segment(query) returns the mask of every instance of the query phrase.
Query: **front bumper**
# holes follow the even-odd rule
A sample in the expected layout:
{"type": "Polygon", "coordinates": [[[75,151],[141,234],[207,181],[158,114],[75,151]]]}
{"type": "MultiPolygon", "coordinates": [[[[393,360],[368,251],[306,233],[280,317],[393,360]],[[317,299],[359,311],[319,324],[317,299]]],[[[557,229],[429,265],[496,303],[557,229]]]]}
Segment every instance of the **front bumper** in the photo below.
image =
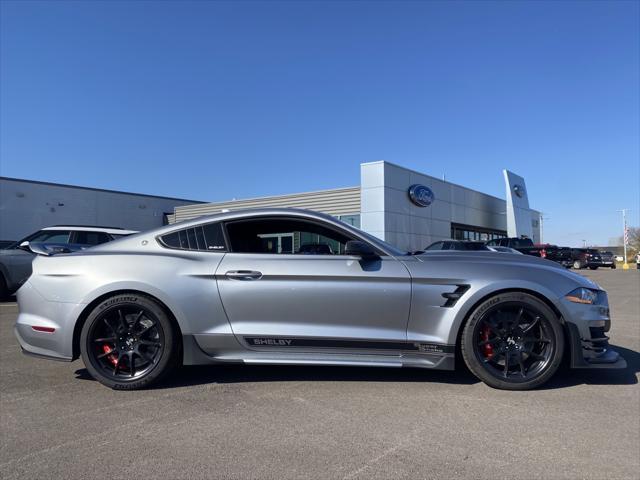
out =
{"type": "Polygon", "coordinates": [[[578,305],[565,300],[564,305],[570,313],[566,320],[571,352],[571,368],[591,368],[622,369],[627,367],[626,361],[609,344],[609,338],[606,334],[611,328],[610,314],[608,305],[578,305]]]}
{"type": "Polygon", "coordinates": [[[581,337],[580,333],[576,325],[571,323],[567,323],[569,333],[571,348],[571,368],[578,368],[620,369],[626,368],[627,364],[624,358],[616,351],[609,346],[608,339],[604,334],[604,330],[597,327],[593,328],[593,337],[586,339],[581,337]],[[603,337],[597,337],[601,333],[603,337]]]}

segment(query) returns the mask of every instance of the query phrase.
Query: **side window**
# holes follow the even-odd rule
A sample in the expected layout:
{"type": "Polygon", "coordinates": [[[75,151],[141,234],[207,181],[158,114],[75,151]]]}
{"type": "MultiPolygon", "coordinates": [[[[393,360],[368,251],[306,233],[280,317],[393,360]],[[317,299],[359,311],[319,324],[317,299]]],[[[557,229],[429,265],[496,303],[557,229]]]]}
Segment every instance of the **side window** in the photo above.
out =
{"type": "Polygon", "coordinates": [[[262,218],[247,220],[233,221],[226,224],[231,251],[238,253],[321,255],[335,255],[344,254],[346,242],[353,239],[340,232],[315,223],[297,219],[277,218],[262,218]]]}
{"type": "Polygon", "coordinates": [[[72,243],[87,245],[96,245],[108,242],[110,238],[108,234],[102,232],[82,231],[75,231],[72,237],[72,243]]]}
{"type": "Polygon", "coordinates": [[[36,233],[27,240],[32,243],[62,243],[66,244],[69,243],[70,231],[54,230],[47,230],[36,233]]]}
{"type": "Polygon", "coordinates": [[[226,249],[221,223],[212,223],[211,224],[201,225],[173,232],[160,237],[161,243],[168,248],[176,249],[202,251],[225,251],[226,249]]]}

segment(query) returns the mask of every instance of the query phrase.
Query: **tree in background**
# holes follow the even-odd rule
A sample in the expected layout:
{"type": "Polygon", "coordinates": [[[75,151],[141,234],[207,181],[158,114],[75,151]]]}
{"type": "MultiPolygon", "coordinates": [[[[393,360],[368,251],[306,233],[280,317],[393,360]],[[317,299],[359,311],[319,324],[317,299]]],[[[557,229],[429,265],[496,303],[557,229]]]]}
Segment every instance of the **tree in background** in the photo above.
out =
{"type": "Polygon", "coordinates": [[[631,255],[636,256],[640,251],[640,227],[628,227],[628,258],[631,259],[631,255]]]}
{"type": "MultiPolygon", "coordinates": [[[[640,252],[640,227],[628,227],[628,236],[627,255],[628,261],[632,262],[635,260],[635,256],[640,252]]],[[[618,237],[617,241],[619,245],[623,245],[623,236],[618,237]]]]}

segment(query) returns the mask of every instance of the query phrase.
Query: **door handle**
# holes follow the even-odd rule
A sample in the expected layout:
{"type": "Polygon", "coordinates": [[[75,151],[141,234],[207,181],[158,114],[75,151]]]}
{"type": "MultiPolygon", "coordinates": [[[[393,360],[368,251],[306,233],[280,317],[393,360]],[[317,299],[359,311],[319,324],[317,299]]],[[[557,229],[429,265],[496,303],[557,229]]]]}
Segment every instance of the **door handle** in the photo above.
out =
{"type": "Polygon", "coordinates": [[[248,280],[256,280],[262,278],[262,273],[258,271],[244,270],[232,270],[226,272],[225,276],[230,279],[247,281],[248,280]]]}

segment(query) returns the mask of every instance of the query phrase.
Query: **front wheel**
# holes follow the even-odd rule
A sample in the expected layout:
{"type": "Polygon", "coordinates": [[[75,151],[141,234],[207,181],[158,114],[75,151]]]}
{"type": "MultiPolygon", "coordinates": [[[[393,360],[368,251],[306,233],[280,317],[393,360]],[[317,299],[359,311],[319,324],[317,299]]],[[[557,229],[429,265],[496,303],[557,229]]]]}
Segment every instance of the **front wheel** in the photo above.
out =
{"type": "Polygon", "coordinates": [[[590,266],[589,268],[592,270],[597,270],[598,268],[598,266],[590,266]]]}
{"type": "Polygon", "coordinates": [[[147,296],[136,294],[121,294],[106,299],[91,312],[82,328],[80,343],[82,359],[89,373],[97,380],[110,388],[131,390],[147,387],[157,382],[171,372],[178,363],[179,338],[165,310],[155,301],[147,296]]]}
{"type": "Polygon", "coordinates": [[[579,260],[575,260],[577,261],[574,261],[573,266],[574,269],[582,269],[582,264],[579,260]]]}
{"type": "Polygon", "coordinates": [[[616,269],[617,268],[615,264],[614,263],[611,267],[611,269],[616,269]]]}
{"type": "Polygon", "coordinates": [[[527,390],[535,388],[547,382],[558,369],[562,361],[564,350],[564,333],[555,314],[544,302],[529,294],[517,292],[507,292],[487,299],[473,311],[463,331],[461,345],[462,355],[468,367],[475,376],[491,387],[509,390],[527,390]]]}

